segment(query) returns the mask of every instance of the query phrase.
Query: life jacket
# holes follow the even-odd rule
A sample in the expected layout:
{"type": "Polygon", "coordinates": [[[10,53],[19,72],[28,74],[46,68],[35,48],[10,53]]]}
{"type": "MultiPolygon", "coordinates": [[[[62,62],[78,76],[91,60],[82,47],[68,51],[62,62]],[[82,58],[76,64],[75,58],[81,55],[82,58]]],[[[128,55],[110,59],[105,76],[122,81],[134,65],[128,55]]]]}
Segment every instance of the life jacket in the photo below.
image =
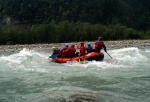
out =
{"type": "Polygon", "coordinates": [[[95,48],[99,50],[101,50],[104,45],[104,42],[103,41],[99,41],[95,43],[95,48]]]}
{"type": "Polygon", "coordinates": [[[65,52],[67,55],[67,57],[74,57],[75,55],[76,49],[72,47],[68,48],[65,52]]]}
{"type": "Polygon", "coordinates": [[[65,51],[63,51],[61,57],[64,58],[68,57],[67,54],[67,52],[65,51]]]}
{"type": "Polygon", "coordinates": [[[61,49],[60,52],[61,57],[66,58],[64,57],[68,57],[67,56],[66,50],[69,48],[65,47],[61,49]]]}
{"type": "Polygon", "coordinates": [[[62,55],[64,51],[68,49],[69,48],[65,47],[60,50],[60,55],[62,55]]]}
{"type": "Polygon", "coordinates": [[[85,46],[80,46],[80,56],[85,55],[86,50],[85,46]]]}

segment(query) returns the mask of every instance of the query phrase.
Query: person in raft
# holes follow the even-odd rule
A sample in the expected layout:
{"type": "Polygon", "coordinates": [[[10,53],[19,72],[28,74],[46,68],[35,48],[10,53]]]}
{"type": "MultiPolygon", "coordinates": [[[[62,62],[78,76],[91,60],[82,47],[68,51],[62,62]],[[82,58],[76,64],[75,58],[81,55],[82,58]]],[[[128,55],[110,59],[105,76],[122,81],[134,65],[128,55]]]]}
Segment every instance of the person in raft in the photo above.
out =
{"type": "Polygon", "coordinates": [[[49,57],[51,58],[55,58],[61,55],[58,53],[60,53],[60,49],[55,47],[52,47],[53,52],[51,56],[49,57]]]}
{"type": "Polygon", "coordinates": [[[67,57],[69,57],[70,58],[75,56],[76,48],[75,50],[75,45],[73,44],[72,43],[68,49],[63,52],[66,53],[67,57]]]}
{"type": "Polygon", "coordinates": [[[93,51],[93,48],[90,43],[88,43],[86,49],[87,53],[89,53],[93,51]]]}
{"type": "Polygon", "coordinates": [[[67,50],[69,46],[68,44],[65,44],[65,47],[60,50],[60,54],[62,58],[68,57],[67,56],[67,54],[65,50],[67,50]]]}
{"type": "Polygon", "coordinates": [[[80,55],[78,56],[82,56],[85,55],[86,51],[86,47],[84,46],[84,42],[82,40],[80,43],[80,46],[77,46],[78,49],[80,49],[80,55]]]}
{"type": "Polygon", "coordinates": [[[95,47],[94,51],[96,52],[100,52],[102,48],[103,48],[106,53],[107,51],[106,46],[103,41],[103,38],[102,37],[98,37],[98,39],[95,43],[95,47]]]}

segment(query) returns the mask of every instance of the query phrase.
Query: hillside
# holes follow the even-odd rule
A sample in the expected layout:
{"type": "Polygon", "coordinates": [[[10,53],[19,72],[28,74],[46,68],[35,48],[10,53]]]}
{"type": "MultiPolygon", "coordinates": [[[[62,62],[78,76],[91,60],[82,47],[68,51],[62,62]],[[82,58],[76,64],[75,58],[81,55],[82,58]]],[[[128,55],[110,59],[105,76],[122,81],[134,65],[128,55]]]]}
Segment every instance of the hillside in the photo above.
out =
{"type": "Polygon", "coordinates": [[[136,39],[150,39],[150,0],[0,0],[0,44],[22,44],[45,43],[59,43],[63,42],[82,41],[80,40],[87,41],[91,41],[95,40],[99,36],[103,36],[107,40],[113,40],[136,39]]]}
{"type": "Polygon", "coordinates": [[[139,30],[143,30],[150,29],[150,0],[0,0],[0,14],[1,24],[3,24],[10,23],[7,19],[9,18],[13,21],[11,23],[19,24],[32,24],[47,23],[51,21],[51,20],[55,20],[57,22],[67,20],[75,22],[79,21],[84,22],[86,22],[94,24],[98,23],[103,24],[120,23],[129,27],[131,27],[139,30]]]}

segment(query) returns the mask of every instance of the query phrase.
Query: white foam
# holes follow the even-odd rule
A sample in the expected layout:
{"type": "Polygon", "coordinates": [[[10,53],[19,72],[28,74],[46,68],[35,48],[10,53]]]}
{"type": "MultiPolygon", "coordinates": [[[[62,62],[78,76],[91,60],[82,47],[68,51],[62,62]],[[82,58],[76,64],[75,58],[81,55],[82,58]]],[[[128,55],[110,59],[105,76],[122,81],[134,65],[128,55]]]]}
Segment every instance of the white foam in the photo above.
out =
{"type": "Polygon", "coordinates": [[[147,56],[144,54],[143,54],[142,50],[139,49],[135,47],[130,47],[132,48],[126,48],[113,50],[109,50],[108,52],[113,58],[112,60],[105,52],[105,56],[104,61],[100,62],[101,61],[87,61],[88,63],[83,64],[73,63],[65,64],[68,66],[72,66],[72,67],[74,66],[87,68],[85,67],[98,67],[102,69],[113,68],[132,68],[137,66],[142,62],[144,62],[148,60],[147,56]]]}
{"type": "Polygon", "coordinates": [[[150,53],[150,50],[149,50],[144,51],[150,53]]]}
{"type": "Polygon", "coordinates": [[[10,55],[4,56],[4,55],[0,57],[1,66],[3,66],[5,68],[9,68],[9,69],[11,68],[13,70],[20,70],[31,71],[46,72],[46,69],[42,68],[42,65],[44,65],[44,63],[48,63],[46,61],[47,57],[44,53],[33,51],[35,50],[31,50],[24,48],[24,49],[19,52],[20,53],[15,53],[10,55]]]}
{"type": "Polygon", "coordinates": [[[10,55],[4,56],[4,55],[0,57],[0,64],[3,65],[3,64],[7,67],[9,67],[15,70],[20,69],[28,71],[37,71],[46,72],[47,70],[47,66],[54,67],[60,67],[64,66],[68,67],[85,68],[89,67],[91,68],[96,67],[100,69],[117,68],[130,68],[138,66],[142,61],[144,63],[148,61],[150,56],[146,55],[149,54],[149,50],[146,50],[144,51],[135,47],[130,47],[132,48],[127,48],[112,50],[108,50],[108,52],[113,58],[112,60],[104,51],[105,56],[104,61],[100,62],[101,61],[86,61],[85,63],[81,64],[80,64],[77,62],[69,63],[69,62],[64,64],[58,65],[60,64],[54,64],[48,61],[47,60],[49,53],[42,52],[38,52],[33,50],[25,49],[25,48],[18,53],[15,53],[10,55]]]}

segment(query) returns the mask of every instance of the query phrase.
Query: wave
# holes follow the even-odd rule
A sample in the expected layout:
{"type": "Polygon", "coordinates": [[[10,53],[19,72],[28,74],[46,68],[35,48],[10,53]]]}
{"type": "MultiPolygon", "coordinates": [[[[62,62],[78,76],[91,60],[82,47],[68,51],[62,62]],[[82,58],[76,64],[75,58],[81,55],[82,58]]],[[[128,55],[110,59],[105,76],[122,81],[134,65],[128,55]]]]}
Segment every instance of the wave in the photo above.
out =
{"type": "MultiPolygon", "coordinates": [[[[118,49],[112,50],[108,50],[108,52],[113,58],[112,60],[104,51],[105,55],[104,61],[100,62],[96,61],[85,61],[84,64],[81,65],[76,62],[72,63],[67,63],[63,64],[64,66],[73,67],[85,67],[83,68],[92,67],[96,67],[104,69],[111,68],[131,68],[136,67],[149,61],[150,56],[148,56],[150,51],[150,50],[146,49],[146,50],[135,48],[137,47],[132,47],[128,48],[118,49]]],[[[52,52],[39,51],[31,50],[25,48],[18,53],[11,54],[5,55],[0,56],[0,65],[4,67],[14,68],[19,69],[30,70],[28,71],[36,70],[36,72],[38,68],[43,70],[44,69],[43,66],[53,66],[53,65],[57,67],[62,67],[62,64],[55,65],[47,59],[48,59],[48,57],[52,52]]],[[[45,69],[44,72],[46,71],[45,69]]]]}
{"type": "Polygon", "coordinates": [[[21,69],[29,71],[33,71],[37,70],[36,71],[40,70],[41,71],[41,68],[40,68],[42,65],[42,63],[46,62],[46,59],[47,55],[45,55],[45,54],[41,52],[37,52],[33,50],[30,50],[25,48],[18,53],[10,54],[6,55],[2,55],[0,58],[0,63],[1,67],[5,68],[3,69],[7,69],[9,68],[15,70],[21,69]],[[40,69],[38,69],[39,67],[40,69]]]}
{"type": "MultiPolygon", "coordinates": [[[[95,66],[103,69],[112,68],[131,68],[139,66],[141,64],[145,63],[149,61],[150,56],[147,56],[147,55],[149,52],[149,50],[144,51],[144,50],[136,48],[137,47],[132,47],[128,48],[118,49],[113,50],[109,50],[108,53],[114,58],[112,59],[104,52],[102,52],[106,54],[105,55],[104,61],[100,62],[96,61],[86,61],[85,64],[81,65],[82,67],[86,67],[95,66]]],[[[69,63],[68,67],[69,66],[73,65],[79,66],[80,66],[80,65],[76,63],[72,64],[69,63]]]]}

